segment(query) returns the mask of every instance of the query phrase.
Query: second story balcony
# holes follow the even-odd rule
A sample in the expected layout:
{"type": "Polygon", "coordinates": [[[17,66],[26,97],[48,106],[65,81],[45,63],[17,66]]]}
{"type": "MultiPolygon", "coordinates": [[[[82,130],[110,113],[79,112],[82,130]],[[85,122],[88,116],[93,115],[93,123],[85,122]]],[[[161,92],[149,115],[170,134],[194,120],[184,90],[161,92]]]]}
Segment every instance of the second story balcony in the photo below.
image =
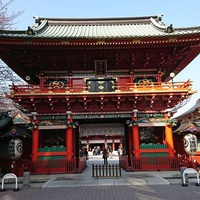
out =
{"type": "Polygon", "coordinates": [[[169,93],[185,93],[192,94],[196,92],[191,89],[192,83],[190,80],[183,82],[153,82],[131,83],[119,83],[112,79],[108,81],[100,81],[102,80],[94,81],[89,81],[85,83],[80,83],[64,84],[58,81],[54,81],[52,84],[44,85],[46,84],[34,85],[12,85],[11,92],[11,97],[21,95],[19,96],[32,95],[46,95],[50,94],[55,95],[66,95],[64,94],[73,95],[82,95],[87,94],[88,96],[92,95],[105,94],[109,95],[124,94],[143,94],[156,93],[160,94],[169,93]]]}
{"type": "Polygon", "coordinates": [[[12,90],[9,97],[19,104],[30,111],[36,111],[40,113],[65,113],[67,109],[75,113],[103,113],[107,112],[114,113],[130,113],[132,109],[137,109],[143,112],[162,111],[168,108],[172,108],[179,103],[189,98],[193,94],[197,92],[191,89],[192,81],[178,82],[153,82],[145,80],[135,83],[131,83],[127,81],[129,79],[113,79],[91,79],[87,80],[81,79],[73,79],[65,84],[63,82],[53,81],[49,84],[31,85],[12,85],[12,90]]]}

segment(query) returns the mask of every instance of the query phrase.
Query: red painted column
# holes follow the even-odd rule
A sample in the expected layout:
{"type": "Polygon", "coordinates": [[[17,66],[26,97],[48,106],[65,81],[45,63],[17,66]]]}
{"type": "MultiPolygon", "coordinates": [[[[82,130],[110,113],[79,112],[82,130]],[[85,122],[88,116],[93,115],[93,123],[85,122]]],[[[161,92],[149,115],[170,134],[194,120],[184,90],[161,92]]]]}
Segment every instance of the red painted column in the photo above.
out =
{"type": "Polygon", "coordinates": [[[44,87],[44,77],[42,75],[40,78],[40,91],[43,91],[44,87]]]}
{"type": "Polygon", "coordinates": [[[123,149],[122,140],[120,137],[120,145],[121,149],[123,149]]]}
{"type": "Polygon", "coordinates": [[[115,150],[115,146],[114,139],[112,139],[112,150],[114,151],[115,150]]]}
{"type": "Polygon", "coordinates": [[[157,77],[157,82],[160,83],[162,82],[162,76],[160,72],[157,77]]]}
{"type": "Polygon", "coordinates": [[[159,85],[162,81],[162,77],[165,72],[164,71],[161,67],[158,71],[157,77],[157,81],[159,85]]]}
{"type": "MultiPolygon", "coordinates": [[[[38,154],[39,140],[39,129],[37,128],[33,128],[32,139],[32,161],[37,161],[38,154]]],[[[39,124],[39,120],[37,114],[38,113],[32,113],[33,117],[33,122],[37,124],[37,125],[39,124]]]]}
{"type": "Polygon", "coordinates": [[[134,76],[130,76],[130,82],[129,89],[132,87],[134,87],[134,76]]]}
{"type": "Polygon", "coordinates": [[[72,85],[72,80],[73,79],[69,78],[69,91],[71,91],[72,87],[73,83],[72,85]]]}
{"type": "MultiPolygon", "coordinates": [[[[134,152],[133,150],[135,158],[140,158],[140,145],[139,130],[138,125],[133,125],[132,128],[132,136],[133,140],[134,152]]],[[[134,109],[136,110],[133,110],[132,119],[132,121],[137,121],[137,114],[138,110],[134,109]]]]}
{"type": "MultiPolygon", "coordinates": [[[[71,160],[72,159],[73,149],[72,150],[73,146],[73,128],[74,127],[68,126],[66,130],[66,154],[67,160],[71,160]]],[[[72,121],[72,117],[71,112],[67,112],[67,122],[71,123],[72,121]]]]}
{"type": "Polygon", "coordinates": [[[108,145],[107,147],[107,138],[105,136],[104,147],[105,148],[107,149],[108,145]]]}
{"type": "MultiPolygon", "coordinates": [[[[172,129],[172,125],[168,125],[166,122],[165,131],[165,139],[166,137],[165,141],[168,147],[169,153],[169,157],[174,157],[174,145],[173,138],[172,129]]],[[[166,114],[165,112],[165,119],[166,121],[170,119],[171,115],[171,112],[167,112],[166,114]]]]}

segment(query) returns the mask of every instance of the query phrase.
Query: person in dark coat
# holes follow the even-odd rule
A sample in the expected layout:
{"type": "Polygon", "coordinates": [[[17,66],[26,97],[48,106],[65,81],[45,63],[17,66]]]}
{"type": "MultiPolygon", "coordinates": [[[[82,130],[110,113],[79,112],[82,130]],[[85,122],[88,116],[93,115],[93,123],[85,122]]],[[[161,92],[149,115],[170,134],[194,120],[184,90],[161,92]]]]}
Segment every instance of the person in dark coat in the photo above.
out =
{"type": "Polygon", "coordinates": [[[104,147],[103,153],[102,151],[103,156],[102,156],[104,160],[104,164],[108,164],[108,159],[107,161],[108,156],[108,152],[104,147]]]}

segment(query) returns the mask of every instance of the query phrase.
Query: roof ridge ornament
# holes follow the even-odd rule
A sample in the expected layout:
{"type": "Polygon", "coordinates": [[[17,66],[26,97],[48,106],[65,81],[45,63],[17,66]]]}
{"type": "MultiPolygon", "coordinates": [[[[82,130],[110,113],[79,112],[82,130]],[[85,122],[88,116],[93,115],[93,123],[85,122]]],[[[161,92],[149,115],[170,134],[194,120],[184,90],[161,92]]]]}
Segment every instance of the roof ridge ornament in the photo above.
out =
{"type": "Polygon", "coordinates": [[[159,21],[162,21],[163,14],[159,14],[157,17],[158,22],[159,21]]]}
{"type": "Polygon", "coordinates": [[[33,30],[29,25],[28,28],[26,32],[27,35],[34,35],[35,34],[33,30]]]}
{"type": "Polygon", "coordinates": [[[166,30],[167,33],[173,33],[174,32],[173,25],[171,23],[170,26],[167,27],[166,30]]]}

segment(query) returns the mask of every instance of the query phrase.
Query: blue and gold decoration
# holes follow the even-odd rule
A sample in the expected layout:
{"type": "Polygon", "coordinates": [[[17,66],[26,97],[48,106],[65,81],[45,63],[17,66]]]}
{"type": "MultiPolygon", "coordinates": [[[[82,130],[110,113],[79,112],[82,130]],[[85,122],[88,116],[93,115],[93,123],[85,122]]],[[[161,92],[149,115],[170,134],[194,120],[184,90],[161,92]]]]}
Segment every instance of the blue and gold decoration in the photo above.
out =
{"type": "Polygon", "coordinates": [[[78,125],[79,127],[79,123],[77,122],[73,122],[67,121],[67,128],[77,128],[78,125]]]}
{"type": "Polygon", "coordinates": [[[136,120],[128,120],[127,119],[126,124],[128,124],[129,127],[136,126],[138,126],[138,121],[136,120]]]}
{"type": "Polygon", "coordinates": [[[38,124],[34,122],[29,122],[31,123],[27,123],[25,126],[27,129],[32,131],[38,129],[38,124]]]}
{"type": "Polygon", "coordinates": [[[166,121],[166,125],[168,126],[172,126],[172,127],[177,125],[177,120],[175,119],[169,119],[167,120],[166,121]]]}

